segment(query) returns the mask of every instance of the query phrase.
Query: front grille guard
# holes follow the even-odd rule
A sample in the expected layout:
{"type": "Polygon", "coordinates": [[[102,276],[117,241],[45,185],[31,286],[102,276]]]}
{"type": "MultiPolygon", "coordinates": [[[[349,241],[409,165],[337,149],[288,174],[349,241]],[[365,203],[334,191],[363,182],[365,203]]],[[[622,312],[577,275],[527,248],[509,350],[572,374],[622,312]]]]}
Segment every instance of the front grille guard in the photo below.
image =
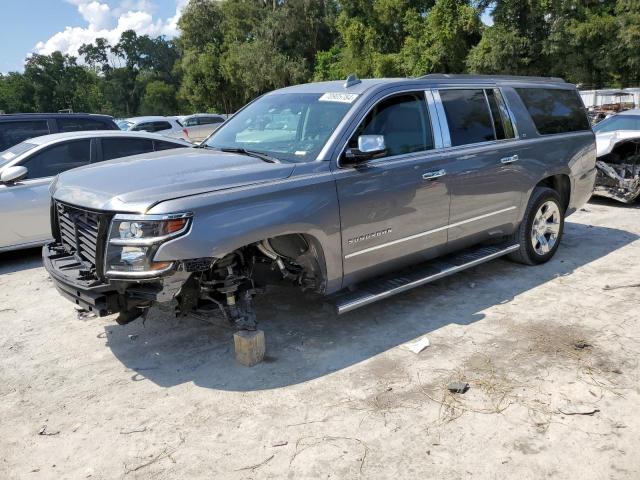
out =
{"type": "Polygon", "coordinates": [[[81,208],[61,202],[53,201],[51,207],[52,229],[53,237],[65,252],[73,256],[86,267],[80,273],[87,279],[94,277],[100,280],[104,280],[104,262],[106,243],[112,215],[103,212],[81,208]]]}

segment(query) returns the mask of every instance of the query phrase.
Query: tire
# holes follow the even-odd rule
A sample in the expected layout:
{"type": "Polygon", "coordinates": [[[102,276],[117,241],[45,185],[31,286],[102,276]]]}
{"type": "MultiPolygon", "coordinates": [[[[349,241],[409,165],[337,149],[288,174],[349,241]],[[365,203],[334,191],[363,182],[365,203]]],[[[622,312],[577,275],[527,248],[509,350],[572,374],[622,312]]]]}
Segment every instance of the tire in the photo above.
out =
{"type": "Polygon", "coordinates": [[[516,262],[528,265],[537,265],[547,262],[553,257],[559,246],[564,231],[564,211],[559,194],[555,190],[544,187],[536,187],[530,198],[522,221],[517,230],[508,239],[520,245],[519,249],[508,255],[508,258],[516,262]]]}

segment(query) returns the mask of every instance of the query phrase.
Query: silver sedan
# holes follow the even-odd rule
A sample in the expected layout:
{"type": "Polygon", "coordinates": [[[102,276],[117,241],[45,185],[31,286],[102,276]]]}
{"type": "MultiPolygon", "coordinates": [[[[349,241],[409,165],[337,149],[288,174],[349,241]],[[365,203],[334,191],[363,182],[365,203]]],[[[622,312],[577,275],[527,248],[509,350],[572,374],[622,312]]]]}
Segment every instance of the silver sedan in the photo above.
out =
{"type": "Polygon", "coordinates": [[[48,187],[55,175],[70,169],[116,158],[162,150],[190,147],[189,142],[144,132],[94,131],[55,134],[32,138],[16,145],[0,153],[0,246],[0,252],[37,246],[46,243],[51,236],[49,214],[49,196],[48,187]]]}

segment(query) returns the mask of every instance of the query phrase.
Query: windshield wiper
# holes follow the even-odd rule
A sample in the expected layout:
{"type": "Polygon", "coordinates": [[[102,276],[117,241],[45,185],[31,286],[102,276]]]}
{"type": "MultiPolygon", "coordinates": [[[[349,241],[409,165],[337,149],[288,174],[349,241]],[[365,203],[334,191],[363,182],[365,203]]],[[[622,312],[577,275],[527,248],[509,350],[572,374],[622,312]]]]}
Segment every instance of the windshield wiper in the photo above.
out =
{"type": "Polygon", "coordinates": [[[281,163],[280,160],[265,153],[246,149],[242,148],[228,148],[225,147],[218,149],[224,152],[233,153],[238,153],[258,158],[268,163],[281,163]]]}

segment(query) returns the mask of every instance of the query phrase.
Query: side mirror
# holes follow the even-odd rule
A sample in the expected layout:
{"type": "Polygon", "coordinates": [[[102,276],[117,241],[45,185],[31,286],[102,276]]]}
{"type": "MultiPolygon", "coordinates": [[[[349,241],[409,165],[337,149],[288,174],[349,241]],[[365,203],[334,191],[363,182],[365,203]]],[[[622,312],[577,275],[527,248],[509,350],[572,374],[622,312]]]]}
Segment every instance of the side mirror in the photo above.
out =
{"type": "Polygon", "coordinates": [[[354,164],[374,158],[384,154],[386,151],[385,139],[383,135],[362,135],[358,137],[358,149],[353,148],[347,149],[344,156],[347,163],[354,164]]]}
{"type": "Polygon", "coordinates": [[[22,166],[14,166],[6,168],[1,174],[0,177],[0,182],[8,184],[14,183],[22,179],[27,175],[28,171],[26,167],[22,166]]]}

